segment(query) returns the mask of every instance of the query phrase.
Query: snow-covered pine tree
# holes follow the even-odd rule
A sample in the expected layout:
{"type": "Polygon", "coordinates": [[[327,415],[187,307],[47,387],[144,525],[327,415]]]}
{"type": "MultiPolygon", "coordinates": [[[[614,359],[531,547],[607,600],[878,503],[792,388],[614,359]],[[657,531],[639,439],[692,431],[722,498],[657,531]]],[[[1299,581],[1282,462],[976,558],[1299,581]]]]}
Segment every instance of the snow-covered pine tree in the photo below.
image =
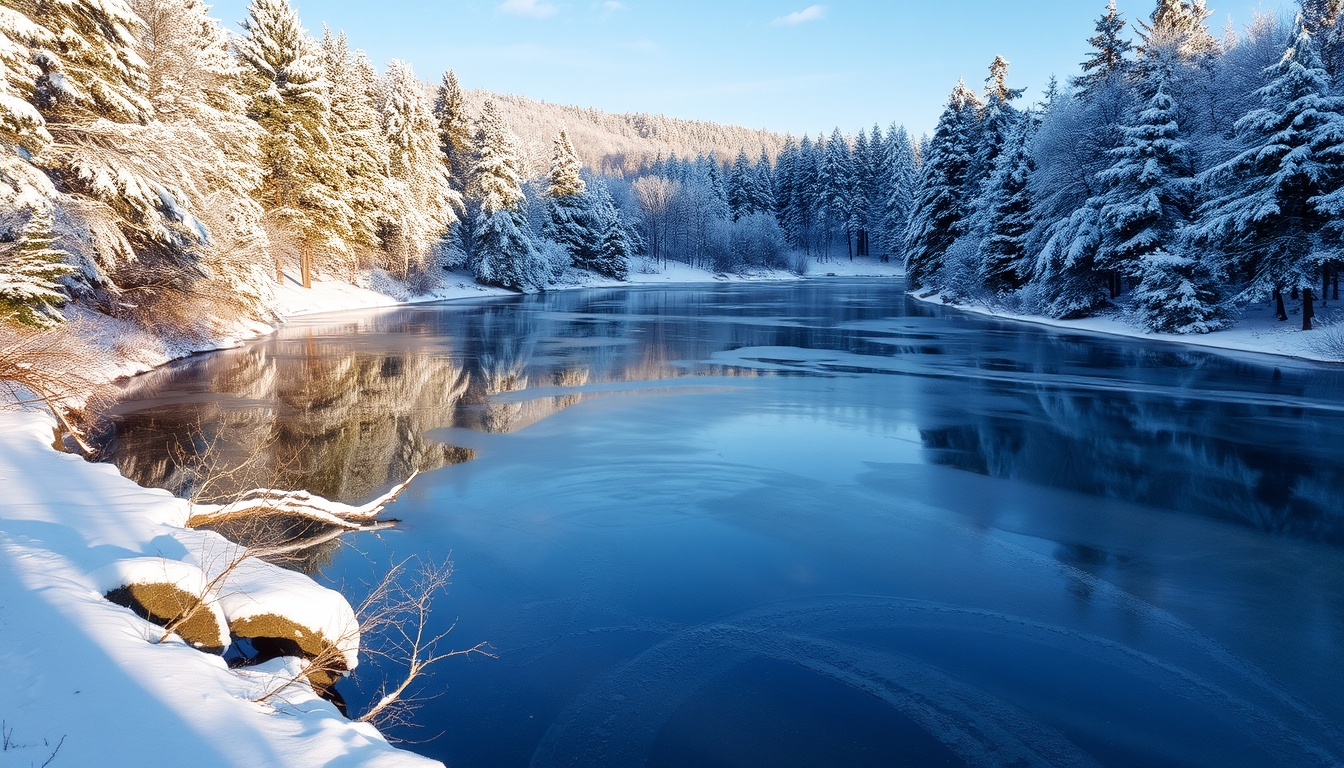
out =
{"type": "Polygon", "coordinates": [[[965,218],[968,212],[967,177],[973,161],[973,137],[978,128],[981,102],[960,80],[952,93],[924,155],[920,181],[908,225],[905,247],[907,277],[912,288],[935,287],[946,251],[965,231],[965,218]]]}
{"type": "Polygon", "coordinates": [[[873,216],[872,202],[876,196],[877,182],[875,156],[866,132],[861,129],[854,141],[852,156],[851,206],[847,228],[855,233],[855,253],[860,256],[868,256],[870,249],[869,240],[873,216]]]}
{"type": "Polygon", "coordinates": [[[389,145],[383,131],[378,107],[379,78],[376,68],[363,52],[351,52],[345,32],[335,33],[327,29],[322,40],[322,53],[325,77],[329,87],[331,132],[334,140],[333,155],[344,171],[347,181],[343,191],[345,200],[352,213],[350,246],[358,253],[371,254],[382,248],[383,225],[395,215],[393,197],[389,185],[389,145]]]}
{"type": "Polygon", "coordinates": [[[258,144],[262,131],[246,115],[247,103],[240,90],[244,71],[234,53],[230,34],[215,20],[202,0],[129,0],[132,9],[142,21],[137,51],[145,63],[149,98],[156,117],[147,130],[154,139],[137,147],[136,152],[155,166],[173,171],[169,176],[176,204],[204,226],[205,236],[192,244],[213,286],[192,288],[192,293],[212,296],[211,307],[197,306],[200,311],[219,311],[225,320],[240,312],[259,314],[272,298],[266,263],[268,239],[262,224],[263,209],[255,198],[262,179],[258,144]]]}
{"type": "Polygon", "coordinates": [[[1228,325],[1216,276],[1205,261],[1181,254],[1177,251],[1158,250],[1143,258],[1139,275],[1139,284],[1133,291],[1130,302],[1134,319],[1150,331],[1181,334],[1202,334],[1220,330],[1228,325]]]}
{"type": "Polygon", "coordinates": [[[461,203],[460,195],[451,188],[448,165],[444,161],[439,144],[438,127],[425,91],[409,64],[395,60],[390,63],[382,84],[380,96],[381,123],[388,148],[390,186],[395,202],[392,211],[390,232],[384,237],[384,246],[392,258],[393,272],[404,278],[427,268],[435,246],[444,239],[457,219],[455,210],[461,203]]]}
{"type": "Polygon", "coordinates": [[[563,246],[570,256],[572,264],[581,269],[596,269],[601,247],[602,232],[595,207],[596,201],[587,194],[587,187],[581,175],[581,164],[566,132],[562,129],[555,139],[552,162],[546,195],[548,202],[548,215],[542,234],[563,246]]]}
{"type": "MultiPolygon", "coordinates": [[[[1219,49],[1219,44],[1209,31],[1207,22],[1212,13],[1206,6],[1205,0],[1160,0],[1149,22],[1140,21],[1138,25],[1141,44],[1138,48],[1140,54],[1139,67],[1145,71],[1160,62],[1162,51],[1172,51],[1183,61],[1214,55],[1219,49]]],[[[1142,94],[1146,97],[1152,94],[1142,94]]]]}
{"type": "Polygon", "coordinates": [[[53,219],[50,210],[42,208],[32,210],[15,243],[4,250],[0,250],[0,321],[12,321],[20,324],[42,328],[53,326],[65,320],[58,310],[68,299],[59,282],[60,278],[75,271],[63,261],[66,253],[54,248],[53,219]]]}
{"type": "Polygon", "coordinates": [[[751,190],[752,182],[752,174],[751,163],[744,149],[740,149],[728,175],[726,186],[727,199],[732,219],[736,221],[754,212],[751,190]]]}
{"type": "Polygon", "coordinates": [[[54,37],[50,31],[37,24],[14,8],[0,5],[0,142],[21,149],[30,157],[43,151],[52,141],[45,119],[32,102],[42,70],[33,62],[34,48],[53,46],[54,37]]]}
{"type": "Polygon", "coordinates": [[[820,199],[819,171],[823,155],[809,136],[803,136],[792,165],[792,193],[785,216],[787,222],[783,227],[793,239],[795,247],[802,248],[814,255],[819,255],[819,242],[815,200],[820,199]]]}
{"type": "Polygon", "coordinates": [[[1028,113],[1020,116],[998,158],[981,196],[981,218],[984,234],[981,249],[980,277],[987,289],[997,294],[1021,289],[1031,277],[1028,243],[1035,223],[1031,179],[1036,166],[1029,147],[1037,122],[1035,114],[1028,113]]]}
{"type": "Polygon", "coordinates": [[[1022,95],[1023,90],[1007,88],[1009,62],[1002,56],[996,56],[990,67],[986,81],[985,98],[978,130],[973,138],[975,144],[973,161],[966,182],[970,188],[968,193],[973,196],[979,195],[981,185],[992,171],[998,156],[1006,144],[1010,132],[1018,117],[1018,110],[1013,107],[1013,102],[1022,95]]]}
{"type": "Polygon", "coordinates": [[[897,256],[903,253],[910,216],[914,208],[915,198],[919,184],[919,170],[917,165],[915,148],[906,129],[894,123],[888,130],[885,141],[888,163],[886,191],[882,200],[881,217],[882,238],[880,244],[885,254],[897,256]]]}
{"type": "Polygon", "coordinates": [[[1070,80],[1080,97],[1086,98],[1102,86],[1118,84],[1123,78],[1130,64],[1127,57],[1134,45],[1123,35],[1128,23],[1117,9],[1116,0],[1110,0],[1106,13],[1096,23],[1096,34],[1088,40],[1092,49],[1082,66],[1083,74],[1070,80]]]}
{"type": "Polygon", "coordinates": [[[623,220],[605,183],[599,181],[593,190],[595,218],[600,232],[600,247],[592,268],[600,274],[620,280],[628,279],[630,259],[634,257],[637,249],[628,227],[623,220]]]}
{"type": "MultiPolygon", "coordinates": [[[[1236,127],[1243,149],[1238,155],[1199,176],[1210,199],[1200,208],[1200,222],[1193,232],[1195,243],[1214,245],[1228,257],[1223,269],[1244,283],[1243,297],[1252,299],[1273,296],[1284,321],[1283,291],[1306,289],[1308,306],[1320,266],[1334,250],[1324,242],[1344,211],[1344,100],[1333,94],[1311,35],[1299,25],[1294,40],[1280,62],[1268,69],[1269,84],[1259,90],[1261,106],[1238,120],[1236,127]]],[[[1309,316],[1304,315],[1304,326],[1310,328],[1309,316]]]]}
{"type": "Polygon", "coordinates": [[[454,187],[460,192],[464,192],[474,163],[474,143],[471,119],[467,112],[464,97],[458,79],[453,70],[448,70],[444,75],[435,105],[434,114],[438,121],[441,149],[447,158],[454,187]]]}
{"type": "Polygon", "coordinates": [[[1112,165],[1097,176],[1103,191],[1094,205],[1101,211],[1102,238],[1096,257],[1095,268],[1107,274],[1113,298],[1121,294],[1126,280],[1137,281],[1146,271],[1142,261],[1156,253],[1171,254],[1194,206],[1194,182],[1189,148],[1181,136],[1177,120],[1177,104],[1161,80],[1155,86],[1155,93],[1131,124],[1123,128],[1124,143],[1111,152],[1112,165]]]}
{"type": "Polygon", "coordinates": [[[711,196],[710,205],[716,217],[727,218],[731,216],[731,211],[728,201],[728,195],[722,167],[713,151],[707,156],[705,171],[709,192],[711,196]]]}
{"type": "Polygon", "coordinates": [[[258,195],[272,229],[278,280],[283,281],[281,251],[287,240],[298,250],[302,284],[311,287],[315,251],[321,250],[350,257],[346,243],[352,239],[351,221],[356,217],[345,201],[345,171],[336,157],[330,132],[329,91],[318,46],[309,38],[289,0],[253,0],[243,23],[244,34],[234,45],[245,67],[244,88],[250,99],[248,112],[264,131],[260,146],[265,175],[258,195]]]}
{"type": "Polygon", "coordinates": [[[774,204],[773,211],[789,245],[796,247],[801,246],[791,229],[789,221],[795,192],[795,164],[798,153],[798,145],[790,134],[786,139],[776,161],[773,190],[774,204]]]}
{"type": "Polygon", "coordinates": [[[845,235],[848,257],[853,260],[856,230],[852,216],[855,203],[854,185],[855,171],[851,149],[838,126],[825,144],[824,159],[821,168],[819,209],[828,229],[827,242],[829,252],[830,230],[839,229],[845,235]]]}
{"type": "Polygon", "coordinates": [[[774,176],[773,167],[767,151],[763,148],[753,168],[751,190],[752,209],[756,213],[766,213],[773,214],[775,208],[774,195],[774,176]]]}
{"type": "Polygon", "coordinates": [[[521,208],[524,198],[521,186],[522,177],[516,139],[510,134],[493,102],[487,101],[484,105],[475,138],[476,162],[472,170],[468,192],[478,203],[479,211],[475,225],[474,271],[482,283],[522,290],[543,288],[550,278],[550,266],[543,255],[536,247],[521,208]]]}
{"type": "Polygon", "coordinates": [[[203,239],[199,224],[184,206],[182,191],[171,182],[180,159],[172,149],[160,152],[172,139],[163,135],[162,124],[154,122],[146,65],[138,52],[144,24],[124,0],[68,0],[64,2],[22,2],[5,3],[48,33],[32,38],[32,60],[39,68],[30,100],[41,113],[54,142],[32,159],[49,173],[60,192],[79,194],[107,205],[93,219],[83,222],[111,241],[84,262],[89,275],[131,266],[149,283],[177,280],[186,271],[199,273],[194,247],[203,239]],[[144,274],[165,264],[174,274],[144,274]],[[132,249],[141,246],[138,256],[132,249]]]}

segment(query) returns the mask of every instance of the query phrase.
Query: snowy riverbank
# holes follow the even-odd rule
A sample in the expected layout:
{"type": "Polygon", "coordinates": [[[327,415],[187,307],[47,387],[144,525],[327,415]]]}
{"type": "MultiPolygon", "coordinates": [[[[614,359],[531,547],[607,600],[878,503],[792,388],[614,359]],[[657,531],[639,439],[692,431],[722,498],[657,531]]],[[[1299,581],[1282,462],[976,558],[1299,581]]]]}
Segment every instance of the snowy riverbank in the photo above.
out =
{"type": "Polygon", "coordinates": [[[1278,321],[1269,305],[1246,306],[1231,328],[1204,335],[1184,335],[1153,333],[1133,325],[1118,316],[1105,316],[1074,320],[1060,320],[1034,315],[1022,314],[984,305],[952,303],[945,303],[940,293],[924,296],[912,293],[914,299],[935,305],[945,306],[970,313],[1071,330],[1175,343],[1228,352],[1250,352],[1326,362],[1344,362],[1340,354],[1333,355],[1322,348],[1323,337],[1328,333],[1343,338],[1344,333],[1337,329],[1325,329],[1331,324],[1344,324],[1344,304],[1333,301],[1317,308],[1317,330],[1310,332],[1300,330],[1300,306],[1292,308],[1298,313],[1285,322],[1278,321]]]}
{"type": "MultiPolygon", "coordinates": [[[[50,766],[140,766],[187,758],[196,766],[428,766],[437,764],[391,746],[370,726],[350,722],[306,687],[292,686],[280,699],[253,702],[287,671],[275,665],[244,671],[230,671],[221,659],[176,641],[157,644],[153,626],[105,599],[98,574],[114,563],[146,557],[203,566],[227,545],[214,534],[184,528],[189,504],[163,491],[140,488],[107,464],[93,464],[53,449],[54,419],[42,411],[0,412],[0,485],[5,491],[0,508],[0,681],[0,714],[10,746],[1,765],[42,765],[55,753],[50,766]]],[[[509,294],[504,290],[479,286],[463,275],[450,275],[430,294],[410,297],[397,283],[373,277],[358,285],[319,279],[309,291],[290,281],[276,291],[278,321],[303,315],[509,294]]],[[[80,330],[105,352],[90,378],[106,381],[138,373],[192,353],[233,346],[274,330],[264,323],[242,324],[233,335],[191,343],[170,343],[128,323],[82,312],[80,330]]],[[[800,279],[784,271],[725,276],[673,263],[669,267],[636,269],[626,284],[578,274],[559,289],[800,279]]],[[[871,259],[818,264],[813,275],[899,277],[899,267],[871,259]]]]}

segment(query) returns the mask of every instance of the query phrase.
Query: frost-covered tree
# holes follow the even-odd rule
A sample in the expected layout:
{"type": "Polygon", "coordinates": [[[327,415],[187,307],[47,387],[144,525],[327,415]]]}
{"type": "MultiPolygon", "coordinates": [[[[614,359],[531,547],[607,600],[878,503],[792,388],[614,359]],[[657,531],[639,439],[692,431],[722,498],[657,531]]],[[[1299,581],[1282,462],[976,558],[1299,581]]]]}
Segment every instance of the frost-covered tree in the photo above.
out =
{"type": "Polygon", "coordinates": [[[536,246],[522,208],[524,197],[521,185],[522,176],[516,139],[510,134],[493,103],[489,101],[484,105],[475,138],[475,160],[468,192],[477,202],[479,210],[475,224],[475,272],[480,282],[522,290],[543,288],[550,279],[551,266],[536,246]]]}
{"type": "Polygon", "coordinates": [[[1132,312],[1135,319],[1147,329],[1156,332],[1184,334],[1204,334],[1225,328],[1227,322],[1216,276],[1205,261],[1160,249],[1144,258],[1138,275],[1139,283],[1131,297],[1132,312]]]}
{"type": "Polygon", "coordinates": [[[440,146],[448,161],[455,189],[464,192],[474,163],[474,148],[472,124],[458,79],[453,70],[449,70],[444,75],[435,104],[434,113],[439,125],[440,146]]]}
{"type": "Polygon", "coordinates": [[[592,267],[597,273],[620,280],[626,280],[629,274],[629,263],[638,250],[628,227],[623,220],[605,183],[599,182],[593,191],[595,219],[599,228],[601,238],[597,257],[592,267]]]}
{"type": "Polygon", "coordinates": [[[888,131],[885,140],[885,153],[887,157],[886,188],[882,203],[882,246],[885,253],[896,255],[903,253],[909,221],[912,213],[919,182],[919,173],[914,145],[904,127],[893,124],[888,131]]]}
{"type": "Polygon", "coordinates": [[[1260,106],[1239,120],[1236,127],[1243,151],[1199,177],[1210,198],[1201,209],[1194,242],[1213,245],[1227,255],[1226,270],[1244,281],[1246,298],[1274,296],[1281,320],[1287,318],[1283,303],[1284,290],[1306,289],[1305,327],[1310,328],[1311,293],[1321,266],[1333,253],[1330,230],[1344,213],[1344,103],[1333,94],[1310,35],[1302,28],[1280,62],[1269,69],[1269,84],[1259,90],[1260,106]]]}
{"type": "Polygon", "coordinates": [[[1159,59],[1160,52],[1169,51],[1186,60],[1213,55],[1219,50],[1219,44],[1208,30],[1208,20],[1212,13],[1206,6],[1205,0],[1159,0],[1149,22],[1139,21],[1139,34],[1141,41],[1139,48],[1141,69],[1151,68],[1159,59]]]}
{"type": "Polygon", "coordinates": [[[575,266],[584,269],[595,269],[601,246],[602,232],[595,201],[590,195],[581,174],[581,164],[566,132],[562,130],[555,139],[552,162],[547,191],[547,219],[542,233],[564,247],[575,266]]]}
{"type": "Polygon", "coordinates": [[[426,269],[435,246],[445,238],[456,219],[455,209],[462,199],[451,187],[448,167],[440,151],[438,129],[427,95],[409,64],[393,60],[382,82],[380,97],[381,122],[388,149],[388,168],[392,206],[383,245],[393,257],[394,272],[404,278],[413,271],[426,269]]]}
{"type": "Polygon", "coordinates": [[[737,156],[728,175],[726,186],[727,199],[732,218],[735,221],[754,212],[751,190],[752,184],[752,171],[751,162],[743,148],[737,156]]]}
{"type": "Polygon", "coordinates": [[[54,34],[14,8],[0,5],[0,142],[22,149],[29,157],[42,151],[51,143],[52,138],[46,127],[46,120],[33,103],[41,70],[33,61],[35,49],[52,47],[54,34]]]}
{"type": "MultiPolygon", "coordinates": [[[[351,223],[355,214],[345,202],[345,172],[337,158],[330,131],[330,94],[318,45],[311,40],[288,0],[253,0],[243,25],[244,35],[236,41],[236,50],[246,69],[243,80],[249,100],[248,112],[265,133],[260,143],[264,176],[258,196],[280,247],[288,240],[298,249],[302,284],[311,287],[315,251],[321,250],[349,257],[347,244],[352,238],[351,223]]],[[[277,279],[284,279],[277,247],[277,279]]]]}
{"type": "Polygon", "coordinates": [[[1118,83],[1124,76],[1131,62],[1127,58],[1134,46],[1124,35],[1127,22],[1117,8],[1116,0],[1110,0],[1106,14],[1099,19],[1096,25],[1096,34],[1088,40],[1092,49],[1082,66],[1083,74],[1072,79],[1071,84],[1084,99],[1102,85],[1118,83]]]}
{"type": "Polygon", "coordinates": [[[1146,271],[1142,261],[1156,253],[1170,254],[1192,211],[1194,186],[1189,148],[1180,134],[1175,100],[1168,94],[1164,83],[1158,83],[1155,94],[1131,124],[1123,129],[1124,144],[1111,152],[1114,163],[1097,177],[1104,190],[1093,205],[1099,209],[1102,227],[1102,239],[1096,255],[1095,267],[1106,273],[1111,283],[1113,297],[1122,293],[1124,279],[1137,280],[1146,271]]]}
{"type": "Polygon", "coordinates": [[[376,68],[363,52],[351,52],[345,33],[326,30],[322,42],[322,55],[325,77],[329,87],[331,132],[334,140],[333,157],[346,175],[343,197],[352,214],[349,246],[358,253],[370,254],[381,248],[385,222],[391,218],[392,201],[389,186],[389,146],[381,125],[382,119],[378,109],[379,80],[376,68]]]}
{"type": "MultiPolygon", "coordinates": [[[[825,144],[824,158],[820,168],[817,207],[828,229],[837,228],[842,231],[846,239],[848,255],[853,258],[854,237],[856,232],[852,215],[855,203],[855,171],[851,149],[843,134],[836,127],[831,137],[825,144]]],[[[830,234],[828,230],[827,238],[829,246],[830,234]]]]}
{"type": "Polygon", "coordinates": [[[10,320],[25,325],[37,327],[50,327],[65,320],[59,311],[68,298],[59,282],[60,278],[71,273],[74,269],[64,263],[65,253],[54,248],[53,221],[51,211],[44,209],[37,209],[30,212],[28,220],[18,235],[16,243],[0,252],[0,321],[10,320]]]}
{"type": "Polygon", "coordinates": [[[992,292],[1007,292],[1023,288],[1031,274],[1029,239],[1035,224],[1031,179],[1036,164],[1029,150],[1036,123],[1035,116],[1028,114],[1019,118],[982,192],[980,213],[984,235],[981,247],[980,276],[985,286],[992,292]]]}
{"type": "Polygon", "coordinates": [[[925,154],[919,187],[911,214],[905,244],[906,270],[911,286],[928,288],[937,278],[945,254],[958,237],[965,234],[964,219],[969,211],[966,181],[974,158],[973,138],[978,130],[980,101],[960,80],[951,95],[925,154]]]}

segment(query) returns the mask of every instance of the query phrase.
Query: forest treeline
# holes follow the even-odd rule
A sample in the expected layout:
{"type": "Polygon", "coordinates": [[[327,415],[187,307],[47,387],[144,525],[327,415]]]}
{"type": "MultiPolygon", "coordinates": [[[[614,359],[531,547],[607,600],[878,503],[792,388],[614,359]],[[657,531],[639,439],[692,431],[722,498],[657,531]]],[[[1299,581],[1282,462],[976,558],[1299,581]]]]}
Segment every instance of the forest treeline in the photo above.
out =
{"type": "Polygon", "coordinates": [[[728,272],[759,267],[802,271],[810,260],[871,255],[904,260],[912,287],[922,293],[1063,318],[1118,312],[1155,331],[1206,332],[1227,326],[1240,302],[1273,300],[1285,320],[1291,300],[1308,328],[1317,302],[1337,295],[1344,198],[1344,51],[1338,22],[1344,0],[1305,0],[1294,23],[1263,15],[1241,33],[1210,34],[1204,0],[1165,0],[1132,28],[1113,2],[1101,13],[1082,72],[1029,106],[1009,84],[1007,60],[996,57],[982,90],[958,82],[932,136],[913,139],[902,126],[802,138],[644,115],[616,116],[463,90],[452,72],[428,87],[405,62],[393,61],[381,72],[339,32],[310,37],[288,0],[254,0],[238,34],[228,33],[199,0],[7,0],[0,14],[0,317],[32,325],[56,324],[67,301],[167,330],[264,316],[287,269],[307,287],[316,272],[348,280],[382,269],[419,292],[433,287],[445,269],[468,269],[483,283],[528,290],[546,288],[576,268],[624,279],[636,254],[728,272]],[[553,133],[557,115],[575,129],[553,133]]]}
{"type": "Polygon", "coordinates": [[[1264,14],[1241,34],[1229,29],[1220,40],[1210,33],[1204,0],[1163,0],[1133,32],[1113,1],[1097,23],[1091,54],[1067,88],[1054,84],[1040,103],[1024,109],[996,71],[982,97],[960,83],[952,94],[926,151],[904,247],[911,286],[957,301],[992,303],[1024,312],[1068,319],[1116,311],[1154,332],[1203,333],[1227,326],[1241,302],[1274,301],[1279,319],[1288,320],[1285,296],[1301,301],[1302,328],[1310,330],[1318,299],[1337,299],[1344,217],[1344,34],[1340,0],[1304,0],[1292,24],[1264,14]]]}

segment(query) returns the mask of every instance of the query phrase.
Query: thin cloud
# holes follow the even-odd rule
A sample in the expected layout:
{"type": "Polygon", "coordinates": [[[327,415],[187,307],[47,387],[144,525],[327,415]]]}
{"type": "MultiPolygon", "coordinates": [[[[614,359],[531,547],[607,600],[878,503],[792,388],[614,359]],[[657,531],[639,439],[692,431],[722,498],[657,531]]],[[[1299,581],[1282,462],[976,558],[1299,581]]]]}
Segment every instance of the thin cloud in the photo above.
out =
{"type": "Polygon", "coordinates": [[[546,19],[558,13],[560,9],[556,5],[538,0],[507,0],[498,6],[499,10],[509,14],[539,19],[546,19]]]}
{"type": "Polygon", "coordinates": [[[607,0],[607,2],[602,3],[600,7],[601,9],[600,18],[604,20],[608,19],[617,14],[628,10],[628,7],[623,3],[616,0],[607,0]]]}
{"type": "Polygon", "coordinates": [[[826,6],[820,5],[813,5],[807,8],[776,19],[771,23],[776,26],[794,26],[824,19],[827,12],[826,6]]]}

